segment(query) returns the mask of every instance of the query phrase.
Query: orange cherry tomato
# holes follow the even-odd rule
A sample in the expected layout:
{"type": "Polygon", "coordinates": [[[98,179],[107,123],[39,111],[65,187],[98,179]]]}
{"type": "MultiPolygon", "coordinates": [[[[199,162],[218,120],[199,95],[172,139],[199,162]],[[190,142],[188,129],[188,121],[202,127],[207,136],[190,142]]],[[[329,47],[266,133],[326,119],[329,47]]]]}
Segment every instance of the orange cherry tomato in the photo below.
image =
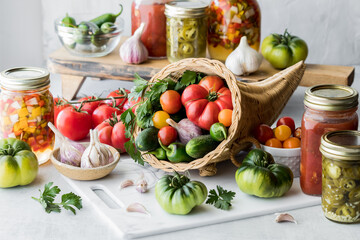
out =
{"type": "Polygon", "coordinates": [[[229,127],[232,123],[232,112],[234,112],[230,109],[224,109],[220,111],[218,117],[219,122],[222,123],[225,127],[229,127]]]}
{"type": "Polygon", "coordinates": [[[300,147],[301,143],[300,139],[296,137],[291,137],[287,139],[283,142],[283,148],[296,148],[300,147]]]}
{"type": "Polygon", "coordinates": [[[170,116],[167,112],[163,111],[158,111],[156,112],[155,112],[152,118],[153,124],[156,128],[160,129],[166,126],[170,126],[169,125],[166,121],[166,119],[170,118],[170,116]]]}
{"type": "Polygon", "coordinates": [[[160,97],[160,103],[164,111],[170,114],[174,114],[178,112],[181,108],[182,107],[181,98],[180,94],[177,91],[173,90],[166,90],[160,97]]]}
{"type": "Polygon", "coordinates": [[[291,131],[290,127],[286,125],[281,125],[277,127],[276,127],[274,131],[275,138],[276,138],[281,141],[284,141],[290,137],[292,132],[291,131]]]}
{"type": "Polygon", "coordinates": [[[278,148],[282,148],[282,143],[276,138],[270,138],[270,139],[266,141],[265,145],[271,147],[278,148]]]}

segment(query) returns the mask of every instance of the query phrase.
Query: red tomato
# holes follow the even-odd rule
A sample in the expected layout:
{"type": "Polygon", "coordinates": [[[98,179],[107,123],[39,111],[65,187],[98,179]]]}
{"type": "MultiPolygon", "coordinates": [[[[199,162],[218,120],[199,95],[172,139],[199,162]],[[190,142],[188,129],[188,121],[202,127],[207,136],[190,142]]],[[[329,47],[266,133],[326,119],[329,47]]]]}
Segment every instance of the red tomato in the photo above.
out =
{"type": "Polygon", "coordinates": [[[76,110],[72,107],[67,107],[60,112],[57,117],[57,127],[58,129],[62,134],[70,139],[75,141],[83,139],[88,135],[89,131],[91,128],[91,115],[85,112],[80,112],[76,110]]]}
{"type": "Polygon", "coordinates": [[[99,138],[100,142],[107,144],[116,148],[122,153],[122,152],[126,152],[124,145],[126,142],[130,140],[130,139],[125,137],[125,126],[120,120],[120,116],[116,117],[118,118],[112,118],[111,120],[107,120],[98,125],[96,128],[98,130],[99,138]]]}
{"type": "Polygon", "coordinates": [[[277,127],[281,125],[286,125],[290,128],[292,133],[294,133],[295,129],[295,124],[294,120],[290,117],[287,116],[285,117],[280,118],[277,122],[277,127]]]}
{"type": "Polygon", "coordinates": [[[122,110],[118,109],[119,108],[114,108],[110,106],[105,104],[106,105],[101,105],[95,109],[92,115],[92,123],[94,128],[104,121],[110,118],[116,113],[119,117],[120,114],[121,116],[122,110]]]}
{"type": "Polygon", "coordinates": [[[293,136],[298,138],[301,139],[301,127],[297,127],[299,128],[296,128],[293,134],[293,136]]]}
{"type": "Polygon", "coordinates": [[[274,134],[274,133],[271,127],[265,124],[260,124],[255,130],[254,135],[255,137],[260,143],[265,144],[267,140],[273,138],[274,134]]]}
{"type": "Polygon", "coordinates": [[[170,126],[165,126],[160,129],[158,133],[158,137],[163,145],[167,146],[176,141],[178,136],[176,129],[170,126]]]}
{"type": "MultiPolygon", "coordinates": [[[[96,101],[92,102],[84,103],[81,109],[82,111],[86,111],[87,112],[91,115],[92,115],[94,111],[97,107],[103,103],[102,101],[96,101]]],[[[97,97],[93,96],[87,96],[89,97],[84,97],[78,100],[80,102],[86,100],[97,99],[97,97]]],[[[76,107],[78,107],[82,104],[77,104],[76,107]]]]}
{"type": "Polygon", "coordinates": [[[54,124],[56,128],[57,126],[57,117],[60,112],[61,111],[66,108],[70,106],[71,105],[67,104],[67,101],[62,98],[54,98],[54,124]]]}
{"type": "MultiPolygon", "coordinates": [[[[107,98],[114,97],[118,97],[125,96],[122,93],[122,89],[118,89],[118,90],[113,91],[108,94],[107,98]]],[[[115,102],[117,108],[122,109],[127,100],[127,98],[120,98],[115,100],[116,104],[115,102]]],[[[113,101],[111,100],[106,100],[105,103],[111,106],[113,106],[113,101]]],[[[126,94],[127,93],[130,93],[130,91],[125,89],[126,94]]]]}
{"type": "Polygon", "coordinates": [[[133,106],[138,103],[140,102],[141,98],[140,96],[136,101],[133,99],[132,98],[129,102],[129,99],[127,99],[123,106],[123,110],[125,111],[130,108],[133,107],[132,110],[132,111],[134,114],[138,106],[137,104],[134,108],[133,106]]]}
{"type": "Polygon", "coordinates": [[[160,97],[160,102],[162,109],[166,112],[170,114],[174,114],[178,112],[181,108],[182,107],[181,98],[180,94],[177,91],[173,90],[166,90],[160,97]]]}
{"type": "Polygon", "coordinates": [[[185,106],[186,112],[188,119],[200,127],[204,129],[209,130],[212,124],[218,122],[218,115],[221,110],[226,109],[233,109],[230,90],[224,86],[224,82],[220,77],[216,76],[207,76],[202,79],[199,84],[192,84],[185,88],[181,97],[182,104],[185,106]]]}

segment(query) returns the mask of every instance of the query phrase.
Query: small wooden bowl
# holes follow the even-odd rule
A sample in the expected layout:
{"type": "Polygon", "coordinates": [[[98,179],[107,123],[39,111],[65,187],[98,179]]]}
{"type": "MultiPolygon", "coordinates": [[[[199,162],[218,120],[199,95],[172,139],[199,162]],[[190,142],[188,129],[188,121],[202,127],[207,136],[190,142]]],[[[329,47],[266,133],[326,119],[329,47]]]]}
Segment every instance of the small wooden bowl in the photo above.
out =
{"type": "Polygon", "coordinates": [[[54,149],[50,156],[51,161],[55,167],[59,172],[65,176],[75,180],[94,180],[102,178],[108,175],[116,166],[120,159],[120,154],[115,148],[108,145],[106,145],[109,149],[113,155],[114,161],[109,164],[104,166],[93,168],[82,168],[66,164],[59,161],[59,148],[54,149]]]}

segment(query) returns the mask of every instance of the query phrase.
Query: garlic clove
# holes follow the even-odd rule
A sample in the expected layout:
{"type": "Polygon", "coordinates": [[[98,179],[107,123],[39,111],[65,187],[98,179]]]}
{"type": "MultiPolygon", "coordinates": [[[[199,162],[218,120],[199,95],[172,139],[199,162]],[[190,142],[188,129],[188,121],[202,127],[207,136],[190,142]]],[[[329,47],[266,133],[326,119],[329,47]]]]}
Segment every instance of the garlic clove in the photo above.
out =
{"type": "Polygon", "coordinates": [[[136,202],[131,204],[126,208],[127,213],[128,212],[135,212],[145,214],[150,216],[150,214],[147,210],[142,204],[136,202]]]}
{"type": "Polygon", "coordinates": [[[136,182],[136,190],[141,193],[144,193],[148,191],[148,184],[145,178],[144,177],[144,173],[142,173],[140,177],[136,182]]]}
{"type": "Polygon", "coordinates": [[[131,37],[126,40],[121,46],[119,51],[121,59],[125,62],[127,63],[134,64],[138,64],[143,62],[147,60],[148,58],[148,51],[145,46],[140,39],[145,26],[145,23],[141,23],[141,24],[131,37]]]}
{"type": "Polygon", "coordinates": [[[287,213],[276,213],[274,214],[278,216],[275,219],[275,220],[277,223],[282,222],[291,222],[297,224],[296,220],[293,217],[293,216],[287,213]]]}
{"type": "Polygon", "coordinates": [[[133,186],[134,184],[135,183],[131,180],[130,179],[123,181],[120,185],[120,190],[130,186],[133,186]]]}

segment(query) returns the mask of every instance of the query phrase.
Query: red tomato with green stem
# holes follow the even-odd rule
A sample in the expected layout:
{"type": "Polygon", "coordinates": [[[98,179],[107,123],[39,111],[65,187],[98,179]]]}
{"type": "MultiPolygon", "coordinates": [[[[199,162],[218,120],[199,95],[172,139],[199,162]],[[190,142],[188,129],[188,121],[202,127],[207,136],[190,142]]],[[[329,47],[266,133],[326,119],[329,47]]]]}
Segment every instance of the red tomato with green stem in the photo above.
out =
{"type": "Polygon", "coordinates": [[[230,90],[224,86],[224,81],[220,77],[216,76],[206,76],[197,84],[192,84],[185,88],[181,97],[182,104],[185,106],[187,118],[200,127],[204,129],[209,130],[212,124],[218,122],[218,115],[221,110],[226,109],[233,109],[232,103],[231,94],[230,90]]]}
{"type": "Polygon", "coordinates": [[[122,153],[122,152],[126,152],[124,145],[126,142],[130,140],[130,139],[125,137],[125,125],[121,122],[120,117],[121,116],[117,116],[117,117],[113,115],[113,118],[106,120],[97,126],[96,129],[98,130],[99,138],[100,142],[112,146],[117,149],[122,153]]]}
{"type": "Polygon", "coordinates": [[[64,98],[60,98],[56,97],[58,98],[54,98],[54,124],[57,128],[57,117],[60,112],[61,111],[66,108],[70,106],[64,98]]]}
{"type": "Polygon", "coordinates": [[[260,143],[265,144],[267,140],[268,140],[274,137],[274,133],[271,127],[265,124],[260,124],[256,129],[255,127],[254,135],[255,137],[260,143]]]}
{"type": "Polygon", "coordinates": [[[112,117],[115,113],[120,116],[123,111],[123,110],[118,108],[112,107],[106,104],[102,105],[101,105],[95,109],[92,115],[92,124],[94,128],[100,124],[104,121],[112,117]]]}
{"type": "MultiPolygon", "coordinates": [[[[118,89],[109,93],[107,97],[107,98],[116,97],[123,97],[125,98],[121,98],[115,99],[115,106],[120,109],[122,109],[127,100],[127,97],[125,95],[129,94],[130,92],[129,90],[121,88],[118,89]]],[[[106,100],[105,103],[111,106],[113,106],[113,101],[111,100],[106,100]]]]}
{"type": "Polygon", "coordinates": [[[91,116],[88,112],[77,109],[73,107],[67,107],[60,112],[57,117],[57,127],[60,132],[65,136],[72,140],[76,141],[84,139],[88,134],[92,126],[91,116]]]}
{"type": "Polygon", "coordinates": [[[135,115],[136,108],[137,110],[138,105],[135,105],[141,101],[141,97],[137,97],[139,98],[137,100],[131,99],[127,99],[123,106],[123,110],[125,111],[130,108],[132,107],[132,111],[135,115]]]}
{"type": "MultiPolygon", "coordinates": [[[[87,112],[91,115],[92,115],[95,109],[103,103],[102,101],[94,101],[92,102],[85,102],[83,103],[81,108],[82,110],[87,112]]],[[[96,100],[99,98],[95,96],[86,96],[88,97],[84,97],[78,100],[78,102],[80,102],[88,100],[96,100]]],[[[81,106],[81,102],[80,104],[76,104],[76,107],[80,107],[81,106]]]]}
{"type": "Polygon", "coordinates": [[[176,141],[178,136],[178,134],[175,128],[171,126],[165,126],[160,129],[158,133],[158,138],[161,142],[163,145],[167,146],[176,141]]]}
{"type": "Polygon", "coordinates": [[[277,127],[281,125],[286,125],[290,128],[292,133],[294,133],[295,129],[295,123],[293,119],[290,117],[286,116],[281,118],[277,121],[277,127]]]}

